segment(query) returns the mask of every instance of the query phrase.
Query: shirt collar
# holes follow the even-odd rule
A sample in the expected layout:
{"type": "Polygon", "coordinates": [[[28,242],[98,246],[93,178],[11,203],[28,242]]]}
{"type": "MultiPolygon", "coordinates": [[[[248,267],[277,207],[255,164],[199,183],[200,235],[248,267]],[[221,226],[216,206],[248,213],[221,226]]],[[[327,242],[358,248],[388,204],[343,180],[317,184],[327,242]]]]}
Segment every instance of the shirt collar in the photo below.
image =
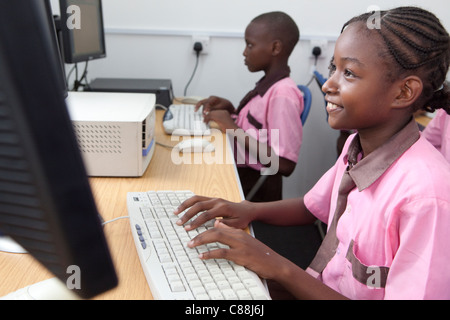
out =
{"type": "Polygon", "coordinates": [[[268,76],[266,75],[257,82],[255,88],[248,92],[245,97],[241,100],[239,105],[236,111],[236,114],[239,114],[242,109],[247,105],[249,101],[257,95],[263,97],[273,84],[284,78],[288,77],[290,74],[290,69],[287,65],[286,67],[275,71],[276,72],[268,76]]]}
{"type": "Polygon", "coordinates": [[[360,192],[371,185],[408,149],[419,139],[420,135],[419,129],[414,119],[412,119],[406,126],[381,146],[362,159],[362,150],[358,133],[354,138],[349,146],[347,154],[344,158],[344,162],[349,164],[349,173],[358,188],[360,192]]]}
{"type": "Polygon", "coordinates": [[[273,84],[284,78],[289,77],[290,73],[290,69],[287,65],[285,68],[278,70],[272,74],[268,76],[267,75],[260,79],[256,84],[255,91],[262,97],[268,91],[273,84]]]}

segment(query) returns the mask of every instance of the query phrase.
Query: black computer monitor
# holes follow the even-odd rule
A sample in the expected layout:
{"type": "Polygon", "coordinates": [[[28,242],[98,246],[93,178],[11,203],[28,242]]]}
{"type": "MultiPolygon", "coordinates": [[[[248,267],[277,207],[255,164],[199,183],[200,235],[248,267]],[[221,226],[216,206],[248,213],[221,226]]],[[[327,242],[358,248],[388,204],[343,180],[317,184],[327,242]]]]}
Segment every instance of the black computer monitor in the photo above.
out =
{"type": "Polygon", "coordinates": [[[66,63],[77,63],[106,57],[105,39],[102,8],[102,4],[101,0],[60,0],[61,27],[63,36],[64,58],[66,63]]]}
{"type": "Polygon", "coordinates": [[[50,0],[38,0],[44,2],[45,7],[46,11],[47,20],[49,24],[51,33],[52,41],[54,44],[54,49],[56,53],[58,64],[57,66],[59,70],[60,80],[64,94],[67,98],[68,94],[68,85],[66,79],[66,75],[63,58],[62,60],[63,54],[59,42],[58,31],[56,27],[56,21],[57,23],[56,17],[54,17],[52,9],[50,0]]]}
{"type": "Polygon", "coordinates": [[[37,0],[21,0],[17,1],[0,1],[0,231],[12,238],[64,283],[68,283],[75,269],[79,270],[79,286],[72,290],[83,298],[89,298],[115,287],[117,283],[117,278],[85,169],[62,92],[57,58],[46,12],[45,2],[37,0]]]}

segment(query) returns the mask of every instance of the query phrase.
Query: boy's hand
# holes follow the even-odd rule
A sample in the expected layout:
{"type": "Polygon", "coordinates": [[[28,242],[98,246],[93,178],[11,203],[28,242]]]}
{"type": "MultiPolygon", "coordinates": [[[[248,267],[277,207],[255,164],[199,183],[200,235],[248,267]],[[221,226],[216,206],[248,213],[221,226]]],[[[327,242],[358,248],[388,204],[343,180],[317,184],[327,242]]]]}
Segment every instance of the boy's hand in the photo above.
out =
{"type": "Polygon", "coordinates": [[[225,110],[214,110],[207,113],[204,113],[204,121],[205,123],[209,123],[210,121],[214,121],[219,127],[222,132],[226,132],[227,129],[239,129],[234,120],[231,116],[229,112],[225,110]]]}
{"type": "Polygon", "coordinates": [[[219,97],[215,96],[210,96],[210,97],[202,100],[197,103],[195,107],[195,111],[197,111],[203,104],[203,114],[205,115],[214,110],[226,110],[231,113],[235,112],[234,111],[234,108],[232,104],[229,100],[219,97]]]}

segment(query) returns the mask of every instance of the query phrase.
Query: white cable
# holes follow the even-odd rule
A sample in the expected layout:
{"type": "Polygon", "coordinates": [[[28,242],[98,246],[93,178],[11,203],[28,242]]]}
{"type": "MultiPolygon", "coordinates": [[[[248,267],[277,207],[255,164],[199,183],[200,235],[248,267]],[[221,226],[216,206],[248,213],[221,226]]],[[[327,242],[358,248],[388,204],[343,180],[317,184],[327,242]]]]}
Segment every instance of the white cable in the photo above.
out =
{"type": "Polygon", "coordinates": [[[122,217],[118,217],[108,221],[103,222],[102,225],[106,225],[108,223],[116,221],[120,219],[130,218],[128,217],[130,216],[120,216],[122,217]]]}

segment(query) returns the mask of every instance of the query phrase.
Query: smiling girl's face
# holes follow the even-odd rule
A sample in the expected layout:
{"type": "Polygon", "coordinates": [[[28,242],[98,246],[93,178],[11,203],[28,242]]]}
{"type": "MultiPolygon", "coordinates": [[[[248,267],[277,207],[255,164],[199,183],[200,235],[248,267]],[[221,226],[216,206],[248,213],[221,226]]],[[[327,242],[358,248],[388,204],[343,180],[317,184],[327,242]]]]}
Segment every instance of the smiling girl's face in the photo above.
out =
{"type": "Polygon", "coordinates": [[[353,23],[348,26],[340,36],[336,44],[333,58],[330,65],[330,76],[328,80],[323,86],[322,90],[326,93],[327,107],[330,126],[335,129],[356,129],[360,132],[366,130],[377,130],[387,124],[391,117],[391,105],[399,93],[397,88],[388,78],[389,70],[389,63],[379,56],[380,45],[384,45],[376,32],[371,32],[361,29],[367,27],[362,23],[353,23]]]}

